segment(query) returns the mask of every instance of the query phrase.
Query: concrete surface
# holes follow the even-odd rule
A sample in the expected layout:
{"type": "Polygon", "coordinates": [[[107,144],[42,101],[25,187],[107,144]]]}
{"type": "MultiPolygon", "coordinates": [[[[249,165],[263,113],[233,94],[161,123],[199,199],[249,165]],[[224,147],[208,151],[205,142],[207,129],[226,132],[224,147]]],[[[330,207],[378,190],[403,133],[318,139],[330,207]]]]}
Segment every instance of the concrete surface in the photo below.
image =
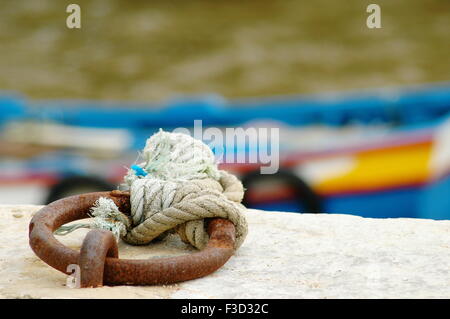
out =
{"type": "MultiPolygon", "coordinates": [[[[249,234],[244,244],[223,268],[210,276],[188,282],[166,286],[132,287],[124,286],[89,289],[72,289],[65,286],[67,276],[48,266],[35,256],[28,245],[28,224],[32,215],[40,206],[0,206],[0,298],[450,298],[450,221],[441,221],[410,219],[370,219],[347,215],[328,215],[298,214],[249,210],[247,214],[249,223],[249,234]]],[[[143,247],[134,247],[121,243],[119,247],[121,258],[143,258],[159,255],[189,254],[193,249],[180,242],[176,236],[172,236],[163,242],[143,247]]],[[[75,249],[79,248],[86,231],[79,230],[65,237],[58,237],[64,244],[75,249]]]]}

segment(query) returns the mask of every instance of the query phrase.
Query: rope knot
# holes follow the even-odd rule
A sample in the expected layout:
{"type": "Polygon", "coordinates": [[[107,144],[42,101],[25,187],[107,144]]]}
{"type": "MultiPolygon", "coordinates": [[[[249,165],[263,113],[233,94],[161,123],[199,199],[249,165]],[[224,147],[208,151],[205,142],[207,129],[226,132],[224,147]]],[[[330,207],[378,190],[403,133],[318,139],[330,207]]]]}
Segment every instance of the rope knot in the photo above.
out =
{"type": "Polygon", "coordinates": [[[206,144],[187,135],[179,133],[170,133],[161,130],[148,139],[142,154],[144,162],[132,166],[128,171],[124,179],[121,189],[130,191],[131,213],[131,218],[119,212],[114,202],[105,198],[100,198],[92,209],[94,221],[91,227],[111,230],[117,238],[122,238],[125,242],[136,245],[147,244],[157,237],[161,237],[169,232],[174,231],[179,234],[181,239],[199,249],[203,249],[209,240],[205,225],[205,218],[223,218],[228,219],[236,226],[236,249],[241,245],[247,233],[247,223],[243,214],[244,206],[240,204],[243,198],[244,190],[241,182],[234,176],[217,168],[213,152],[206,144]]]}

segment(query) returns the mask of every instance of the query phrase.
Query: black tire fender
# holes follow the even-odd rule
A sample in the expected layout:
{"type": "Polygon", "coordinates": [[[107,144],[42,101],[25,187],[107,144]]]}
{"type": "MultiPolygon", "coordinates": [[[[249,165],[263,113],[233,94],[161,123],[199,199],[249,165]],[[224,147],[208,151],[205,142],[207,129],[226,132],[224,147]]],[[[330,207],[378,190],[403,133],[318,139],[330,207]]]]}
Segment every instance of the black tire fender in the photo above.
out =
{"type": "MultiPolygon", "coordinates": [[[[319,195],[315,193],[313,189],[301,178],[288,169],[280,169],[279,171],[273,174],[261,174],[259,170],[256,170],[246,174],[242,177],[242,181],[244,188],[249,189],[254,182],[266,179],[275,178],[279,179],[283,181],[287,184],[295,189],[296,197],[299,204],[304,207],[306,213],[320,213],[322,210],[322,200],[319,195]]],[[[247,198],[244,193],[244,198],[242,203],[246,206],[250,204],[247,198]]]]}

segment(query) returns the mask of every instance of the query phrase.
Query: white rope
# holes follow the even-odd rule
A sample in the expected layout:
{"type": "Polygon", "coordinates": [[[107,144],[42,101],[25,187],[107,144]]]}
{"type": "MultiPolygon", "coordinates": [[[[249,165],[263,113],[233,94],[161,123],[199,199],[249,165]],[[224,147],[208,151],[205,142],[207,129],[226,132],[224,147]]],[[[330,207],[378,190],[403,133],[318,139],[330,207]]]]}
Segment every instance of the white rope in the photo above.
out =
{"type": "Polygon", "coordinates": [[[224,171],[218,170],[213,153],[204,143],[187,135],[179,133],[172,133],[161,131],[148,139],[142,155],[145,161],[129,169],[124,179],[121,189],[130,191],[131,213],[131,218],[121,213],[113,201],[105,198],[100,198],[92,209],[92,213],[95,218],[92,228],[99,228],[111,230],[118,239],[119,235],[123,240],[131,244],[140,245],[148,243],[155,238],[164,235],[169,231],[176,231],[184,241],[200,249],[208,243],[208,237],[204,223],[204,218],[219,217],[229,219],[236,226],[236,248],[241,245],[247,233],[247,223],[242,212],[245,208],[240,203],[243,197],[244,191],[242,184],[236,177],[224,171]]]}

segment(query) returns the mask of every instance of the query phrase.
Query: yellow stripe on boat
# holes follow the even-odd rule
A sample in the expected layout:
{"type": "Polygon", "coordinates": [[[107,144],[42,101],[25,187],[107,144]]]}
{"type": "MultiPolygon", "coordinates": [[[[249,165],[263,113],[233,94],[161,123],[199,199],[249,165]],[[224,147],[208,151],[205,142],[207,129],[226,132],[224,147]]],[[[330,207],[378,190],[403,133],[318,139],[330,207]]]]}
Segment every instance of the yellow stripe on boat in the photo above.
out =
{"type": "Polygon", "coordinates": [[[432,144],[429,142],[417,144],[399,146],[382,149],[363,151],[354,155],[354,167],[350,170],[341,175],[333,177],[329,179],[322,180],[312,187],[320,194],[328,194],[354,192],[377,190],[420,184],[426,181],[430,174],[429,165],[432,144]]]}

